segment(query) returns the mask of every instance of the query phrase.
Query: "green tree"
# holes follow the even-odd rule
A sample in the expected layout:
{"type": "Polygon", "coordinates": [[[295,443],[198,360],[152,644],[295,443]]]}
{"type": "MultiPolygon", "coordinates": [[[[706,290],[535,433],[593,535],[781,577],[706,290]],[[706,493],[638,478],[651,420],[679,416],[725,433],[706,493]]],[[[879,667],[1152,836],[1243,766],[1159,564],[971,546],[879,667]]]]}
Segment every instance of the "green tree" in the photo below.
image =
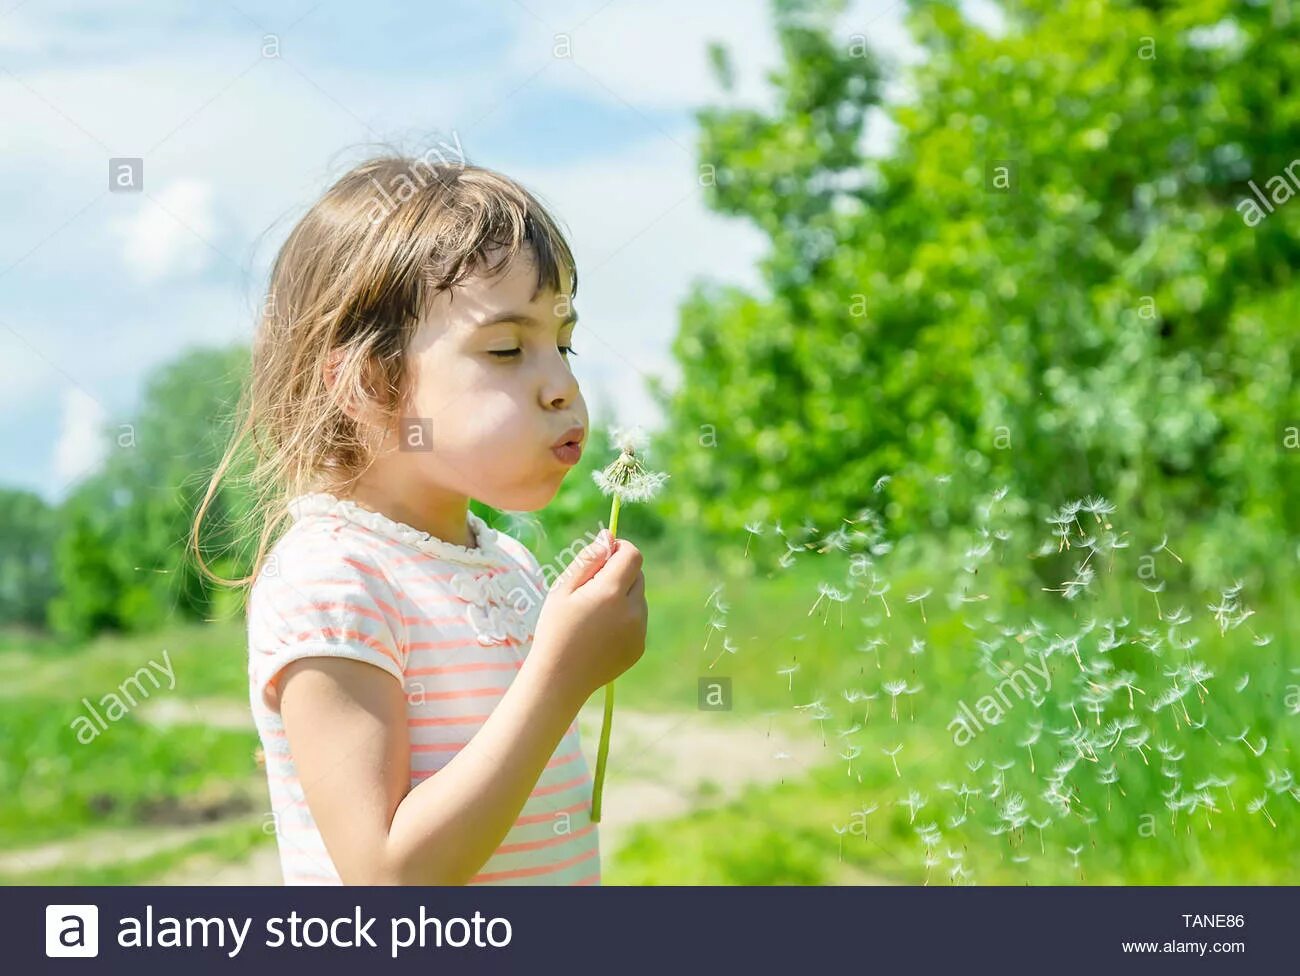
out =
{"type": "Polygon", "coordinates": [[[43,624],[45,617],[45,608],[56,588],[53,564],[54,512],[39,496],[27,491],[0,489],[0,623],[14,623],[32,626],[43,624]]]}
{"type": "MultiPolygon", "coordinates": [[[[135,631],[152,629],[174,613],[190,618],[206,617],[213,607],[213,591],[186,553],[186,542],[192,517],[229,434],[232,411],[247,370],[248,350],[239,348],[194,351],[157,371],[146,383],[138,422],[105,431],[111,449],[103,469],[79,484],[64,503],[56,564],[62,590],[50,609],[50,624],[62,633],[83,637],[105,627],[135,631]]],[[[241,495],[237,470],[210,511],[206,539],[221,541],[225,554],[217,569],[246,571],[247,549],[230,546],[233,521],[241,515],[247,502],[241,495]]]]}
{"type": "Polygon", "coordinates": [[[1046,511],[1066,499],[1099,492],[1170,530],[1207,517],[1262,543],[1276,532],[1300,532],[1300,516],[1285,479],[1295,468],[1277,441],[1284,421],[1299,416],[1292,272],[1300,253],[1300,204],[1285,205],[1253,227],[1238,212],[1248,184],[1285,172],[1300,145],[1300,22],[1287,5],[1206,0],[1183,4],[1030,0],[995,4],[1003,22],[993,30],[967,20],[955,2],[912,2],[908,21],[924,57],[905,78],[907,96],[882,106],[879,65],[834,1],[780,0],[774,6],[785,63],[773,76],[774,109],[713,108],[700,112],[700,156],[717,174],[708,196],[715,210],[749,219],[772,239],[759,294],[701,283],[684,306],[675,347],[684,382],[663,398],[675,436],[666,444],[680,489],[666,501],[686,524],[733,534],[750,518],[812,519],[823,527],[881,498],[871,488],[885,474],[902,531],[938,525],[991,484],[1005,484],[1046,511]],[[881,158],[862,151],[863,125],[887,117],[893,124],[892,146],[881,158]],[[694,443],[706,424],[719,430],[715,448],[694,443]]]}

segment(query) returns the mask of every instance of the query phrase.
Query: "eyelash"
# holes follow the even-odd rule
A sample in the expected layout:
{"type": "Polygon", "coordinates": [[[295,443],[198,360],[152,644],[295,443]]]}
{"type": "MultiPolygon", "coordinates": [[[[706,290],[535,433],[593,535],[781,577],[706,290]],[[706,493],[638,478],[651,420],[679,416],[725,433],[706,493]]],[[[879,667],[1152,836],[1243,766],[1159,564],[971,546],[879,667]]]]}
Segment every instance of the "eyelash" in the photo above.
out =
{"type": "MultiPolygon", "coordinates": [[[[503,359],[512,359],[522,352],[522,348],[517,348],[510,350],[489,350],[490,355],[503,359]]],[[[557,347],[567,356],[574,356],[579,353],[571,345],[557,347]]]]}

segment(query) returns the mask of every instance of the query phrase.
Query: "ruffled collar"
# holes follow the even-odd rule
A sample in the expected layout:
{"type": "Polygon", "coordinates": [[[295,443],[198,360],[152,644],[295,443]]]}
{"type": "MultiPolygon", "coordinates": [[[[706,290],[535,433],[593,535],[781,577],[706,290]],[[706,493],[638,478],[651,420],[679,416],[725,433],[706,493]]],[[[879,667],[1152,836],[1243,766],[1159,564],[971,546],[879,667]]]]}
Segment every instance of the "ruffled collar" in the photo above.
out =
{"type": "Polygon", "coordinates": [[[295,522],[310,516],[333,516],[361,526],[377,534],[437,558],[464,565],[498,567],[512,562],[499,545],[497,532],[471,510],[466,513],[468,526],[477,546],[469,547],[453,544],[376,511],[364,508],[352,500],[339,498],[326,492],[313,492],[297,496],[288,503],[288,511],[295,522]]]}

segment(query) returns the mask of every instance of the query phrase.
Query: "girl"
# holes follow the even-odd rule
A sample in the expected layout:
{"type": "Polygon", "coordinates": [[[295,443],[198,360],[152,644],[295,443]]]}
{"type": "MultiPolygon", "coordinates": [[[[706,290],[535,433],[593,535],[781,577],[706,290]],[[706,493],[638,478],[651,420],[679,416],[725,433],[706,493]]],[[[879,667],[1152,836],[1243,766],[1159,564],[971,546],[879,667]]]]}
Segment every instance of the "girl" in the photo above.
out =
{"type": "Polygon", "coordinates": [[[478,167],[388,156],[362,164],[337,181],[295,226],[277,256],[257,335],[241,424],[199,507],[190,541],[201,565],[198,528],[224,474],[251,438],[261,531],[253,573],[248,595],[250,700],[264,753],[281,862],[286,884],[599,884],[599,835],[589,816],[591,780],[580,746],[575,715],[589,695],[637,662],[644,650],[647,616],[640,551],[603,530],[550,586],[530,551],[468,510],[471,497],[503,510],[534,511],[551,501],[586,442],[587,410],[569,363],[576,271],[570,249],[553,219],[532,195],[507,177],[478,167]]]}

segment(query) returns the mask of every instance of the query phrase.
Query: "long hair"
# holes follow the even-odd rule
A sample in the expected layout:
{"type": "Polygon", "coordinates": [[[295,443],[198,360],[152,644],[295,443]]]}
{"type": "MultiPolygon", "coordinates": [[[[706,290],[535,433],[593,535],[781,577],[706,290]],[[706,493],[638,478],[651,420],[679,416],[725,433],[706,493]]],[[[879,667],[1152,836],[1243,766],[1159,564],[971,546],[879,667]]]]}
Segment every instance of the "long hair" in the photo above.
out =
{"type": "Polygon", "coordinates": [[[367,160],[338,179],[295,225],[276,256],[253,345],[250,373],[240,399],[230,442],[210,480],[191,527],[190,548],[204,576],[221,585],[241,588],[255,580],[288,515],[288,501],[311,490],[346,495],[373,462],[385,428],[355,421],[344,406],[368,401],[382,424],[395,421],[410,392],[407,349],[430,298],[477,273],[491,276],[525,250],[535,263],[539,289],[577,292],[576,268],[569,245],[555,220],[530,192],[501,173],[462,162],[430,161],[425,157],[390,155],[367,160]],[[214,572],[204,559],[199,529],[230,468],[247,461],[251,507],[237,534],[258,541],[248,576],[228,579],[214,572]]]}

